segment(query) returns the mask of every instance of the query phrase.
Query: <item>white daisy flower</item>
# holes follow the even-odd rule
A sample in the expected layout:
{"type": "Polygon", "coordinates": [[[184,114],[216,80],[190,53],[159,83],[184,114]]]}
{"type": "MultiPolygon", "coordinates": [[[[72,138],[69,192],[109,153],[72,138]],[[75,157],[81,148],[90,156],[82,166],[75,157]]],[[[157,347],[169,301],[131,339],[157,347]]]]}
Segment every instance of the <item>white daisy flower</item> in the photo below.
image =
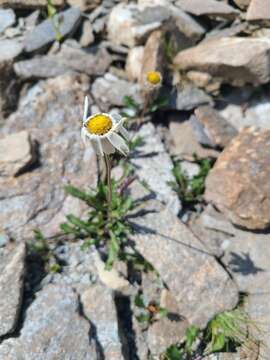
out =
{"type": "Polygon", "coordinates": [[[124,155],[126,156],[129,151],[129,147],[124,139],[129,140],[129,134],[127,130],[123,127],[124,118],[117,114],[98,113],[89,117],[88,116],[88,98],[85,96],[84,107],[83,122],[81,132],[81,137],[86,145],[88,139],[90,140],[97,154],[104,157],[104,154],[109,154],[114,153],[116,149],[124,155]],[[119,133],[124,137],[122,137],[117,133],[119,133]]]}

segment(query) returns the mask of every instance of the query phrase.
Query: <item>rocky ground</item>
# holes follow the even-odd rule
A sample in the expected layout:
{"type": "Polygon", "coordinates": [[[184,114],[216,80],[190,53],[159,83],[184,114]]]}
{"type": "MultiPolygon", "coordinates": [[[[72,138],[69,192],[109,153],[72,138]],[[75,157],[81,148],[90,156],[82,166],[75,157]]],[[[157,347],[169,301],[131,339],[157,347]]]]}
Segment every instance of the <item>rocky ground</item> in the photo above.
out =
{"type": "MultiPolygon", "coordinates": [[[[206,359],[211,360],[270,359],[270,35],[270,0],[140,0],[136,1],[102,0],[0,0],[0,297],[0,360],[96,360],[206,359]],[[85,95],[89,96],[91,111],[128,113],[131,125],[140,116],[142,121],[139,128],[127,124],[133,134],[141,139],[126,161],[134,174],[128,190],[132,199],[139,204],[141,210],[130,215],[130,224],[133,229],[129,239],[151,269],[136,270],[124,261],[116,261],[110,272],[104,269],[104,259],[94,246],[82,251],[83,239],[63,236],[59,227],[69,213],[82,217],[87,208],[83,202],[65,193],[64,184],[71,184],[83,189],[96,187],[103,167],[91,146],[85,149],[80,137],[83,102],[85,95]],[[203,348],[205,330],[220,313],[240,308],[256,326],[248,327],[242,341],[210,355],[203,348]],[[164,78],[154,107],[141,112],[146,100],[143,90],[146,73],[151,70],[160,71],[164,78]],[[157,304],[166,311],[166,316],[149,321],[141,321],[138,293],[145,304],[157,304]],[[193,345],[192,353],[177,353],[183,344],[187,344],[187,331],[195,326],[201,334],[193,345]],[[35,246],[39,240],[46,249],[46,254],[35,246]]],[[[123,171],[121,163],[112,170],[116,179],[123,171]]]]}

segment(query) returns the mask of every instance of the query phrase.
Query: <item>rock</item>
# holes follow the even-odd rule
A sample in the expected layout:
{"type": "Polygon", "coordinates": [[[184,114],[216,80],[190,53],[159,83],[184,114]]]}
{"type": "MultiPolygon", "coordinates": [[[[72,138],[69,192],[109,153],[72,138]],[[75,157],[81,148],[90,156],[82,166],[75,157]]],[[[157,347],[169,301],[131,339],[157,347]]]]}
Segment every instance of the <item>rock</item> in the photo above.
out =
{"type": "MultiPolygon", "coordinates": [[[[0,0],[0,6],[7,6],[13,8],[26,9],[38,7],[46,7],[47,5],[47,0],[0,0]]],[[[63,0],[52,0],[52,4],[55,6],[62,6],[64,2],[63,0]]]]}
{"type": "Polygon", "coordinates": [[[258,234],[239,230],[235,232],[234,236],[228,236],[226,240],[223,243],[225,254],[222,260],[232,275],[239,288],[239,291],[252,294],[257,293],[270,293],[270,279],[269,272],[270,274],[269,248],[270,234],[258,234]]]}
{"type": "Polygon", "coordinates": [[[185,11],[194,15],[199,16],[206,15],[211,16],[215,16],[227,18],[232,18],[236,17],[239,13],[236,9],[229,5],[223,2],[214,0],[205,0],[203,3],[199,0],[177,0],[176,5],[183,9],[185,11]]]}
{"type": "Polygon", "coordinates": [[[135,81],[139,79],[141,72],[142,68],[142,64],[144,51],[144,47],[142,46],[136,46],[138,47],[131,48],[129,51],[126,63],[126,68],[127,76],[130,81],[135,81]]]}
{"type": "Polygon", "coordinates": [[[196,136],[192,128],[192,125],[190,121],[181,121],[180,117],[170,120],[169,126],[170,136],[171,140],[169,144],[170,150],[171,153],[181,159],[192,161],[194,160],[194,153],[201,159],[210,157],[215,158],[220,154],[216,150],[205,148],[197,141],[196,136]],[[179,119],[180,121],[176,121],[179,119]]]}
{"type": "Polygon", "coordinates": [[[11,134],[0,139],[0,177],[7,176],[15,176],[24,171],[32,164],[34,163],[37,157],[34,150],[33,144],[27,131],[22,131],[17,133],[11,134]]]}
{"type": "Polygon", "coordinates": [[[270,168],[268,143],[270,138],[270,131],[260,131],[253,128],[249,128],[241,131],[237,137],[236,136],[219,157],[214,167],[210,172],[206,180],[206,186],[205,199],[209,202],[213,202],[217,208],[225,214],[235,224],[250,229],[266,229],[270,224],[270,205],[268,176],[270,168]]]}
{"type": "Polygon", "coordinates": [[[195,42],[201,38],[203,36],[206,31],[205,27],[202,25],[191,16],[185,12],[180,8],[176,6],[171,5],[169,8],[171,12],[171,15],[173,19],[178,30],[188,38],[191,39],[195,42]]]}
{"type": "Polygon", "coordinates": [[[39,144],[39,163],[31,172],[25,173],[13,179],[0,178],[0,225],[8,234],[17,239],[32,237],[32,228],[40,228],[46,237],[59,233],[59,224],[65,221],[65,214],[73,213],[79,216],[85,208],[84,203],[72,197],[66,195],[63,188],[66,183],[70,183],[81,188],[95,186],[97,178],[96,156],[91,146],[86,148],[82,145],[79,128],[84,97],[89,88],[89,80],[86,75],[72,74],[68,74],[46,81],[41,81],[31,88],[25,96],[21,98],[17,111],[12,114],[1,129],[2,135],[27,130],[32,139],[39,144]]]}
{"type": "Polygon", "coordinates": [[[145,82],[146,74],[150,71],[157,71],[161,73],[163,72],[164,65],[165,61],[164,44],[162,40],[163,32],[156,29],[149,37],[146,43],[144,50],[141,68],[140,81],[140,85],[142,88],[145,86],[145,82]]]}
{"type": "Polygon", "coordinates": [[[246,9],[250,3],[251,0],[233,0],[233,1],[238,7],[242,9],[246,9]]]}
{"type": "MultiPolygon", "coordinates": [[[[89,336],[91,328],[89,322],[79,314],[79,301],[78,297],[71,287],[67,286],[53,285],[49,285],[38,293],[36,298],[27,309],[25,319],[19,337],[4,341],[0,346],[0,359],[3,351],[9,347],[13,353],[23,358],[31,360],[70,359],[79,359],[96,360],[97,356],[95,348],[95,343],[91,335],[89,336]]],[[[19,359],[14,356],[7,359],[19,359]]]]}
{"type": "Polygon", "coordinates": [[[188,321],[179,315],[179,310],[176,302],[174,298],[171,293],[167,290],[163,290],[161,297],[161,303],[160,305],[168,310],[168,316],[161,319],[153,323],[149,328],[147,334],[147,341],[151,354],[154,358],[159,356],[166,351],[168,347],[182,342],[184,338],[186,330],[189,325],[188,321]]]}
{"type": "Polygon", "coordinates": [[[251,0],[250,4],[247,11],[246,18],[249,21],[256,22],[254,21],[259,21],[269,26],[270,22],[270,5],[269,1],[265,0],[251,0]]]}
{"type": "MultiPolygon", "coordinates": [[[[134,4],[128,4],[120,3],[113,8],[110,14],[108,22],[108,36],[111,41],[116,44],[121,45],[119,44],[125,45],[131,48],[137,45],[141,45],[150,33],[154,30],[158,29],[162,24],[163,18],[151,19],[145,19],[144,12],[139,12],[138,7],[134,4]]],[[[147,15],[153,14],[153,10],[149,10],[147,15]]],[[[162,14],[157,14],[158,16],[162,16],[162,14]]]]}
{"type": "Polygon", "coordinates": [[[248,296],[247,301],[245,305],[245,309],[248,313],[251,319],[251,323],[249,329],[250,334],[252,339],[255,339],[255,341],[260,341],[259,346],[260,350],[259,351],[259,356],[256,358],[259,360],[268,359],[270,352],[269,346],[270,340],[270,328],[269,324],[270,316],[270,297],[269,292],[264,294],[256,294],[248,296]]]}
{"type": "Polygon", "coordinates": [[[137,249],[147,261],[151,263],[175,298],[181,315],[188,319],[190,323],[202,328],[206,326],[207,322],[216,314],[225,310],[234,308],[238,300],[238,292],[235,285],[231,280],[229,276],[211,255],[206,250],[199,239],[197,239],[183,223],[167,209],[162,206],[155,200],[150,200],[144,207],[144,215],[132,218],[132,223],[134,230],[133,240],[137,249]]]}
{"type": "Polygon", "coordinates": [[[54,77],[65,73],[71,70],[73,70],[91,75],[100,75],[104,73],[111,63],[111,57],[107,51],[103,48],[99,49],[96,53],[88,53],[80,49],[76,49],[65,45],[57,55],[48,55],[35,57],[29,60],[24,60],[14,64],[14,69],[17,75],[24,79],[54,77]]]}
{"type": "Polygon", "coordinates": [[[81,11],[87,11],[95,9],[101,2],[101,0],[67,0],[67,2],[69,5],[79,7],[81,11]]]}
{"type": "Polygon", "coordinates": [[[16,17],[14,11],[11,9],[0,9],[0,33],[4,32],[6,28],[7,28],[11,26],[15,23],[16,19],[16,17]]]}
{"type": "Polygon", "coordinates": [[[6,247],[4,249],[0,249],[0,316],[0,337],[8,334],[14,331],[16,327],[21,308],[21,304],[23,292],[23,280],[25,268],[25,259],[26,251],[24,243],[19,245],[6,247]]]}
{"type": "Polygon", "coordinates": [[[86,47],[93,43],[95,39],[93,32],[92,26],[90,21],[89,20],[85,20],[83,23],[82,28],[82,34],[80,38],[80,44],[82,47],[86,47]]]}
{"type": "MultiPolygon", "coordinates": [[[[42,22],[31,31],[30,31],[25,35],[24,44],[24,48],[26,52],[32,52],[36,50],[39,50],[53,42],[56,38],[56,31],[54,27],[53,23],[51,19],[47,19],[42,22]]],[[[63,38],[70,33],[75,30],[80,20],[81,14],[79,9],[75,7],[72,7],[62,12],[60,12],[55,16],[55,20],[59,22],[59,32],[63,38]]]]}
{"type": "Polygon", "coordinates": [[[164,202],[169,209],[175,214],[178,214],[181,208],[180,199],[167,183],[174,180],[174,178],[172,174],[173,164],[153,124],[149,123],[142,126],[136,135],[142,138],[143,142],[142,146],[138,147],[138,153],[131,158],[131,162],[136,169],[135,173],[141,181],[146,182],[150,189],[160,201],[164,202]]]}
{"type": "Polygon", "coordinates": [[[184,71],[193,70],[206,72],[216,77],[225,83],[229,83],[232,85],[241,86],[246,83],[251,83],[255,85],[267,83],[269,80],[269,65],[268,67],[269,58],[270,40],[266,38],[252,39],[254,38],[227,37],[229,38],[215,39],[204,42],[192,48],[180,51],[174,59],[174,64],[177,69],[184,71]]]}
{"type": "Polygon", "coordinates": [[[9,236],[8,236],[4,230],[0,229],[0,248],[6,246],[10,240],[9,236]]]}
{"type": "Polygon", "coordinates": [[[204,90],[199,89],[192,85],[186,85],[181,89],[180,87],[177,92],[176,109],[181,111],[185,110],[186,111],[191,110],[201,105],[206,104],[213,104],[213,102],[212,98],[203,91],[204,90]]]}
{"type": "Polygon", "coordinates": [[[216,39],[227,37],[233,37],[242,33],[246,31],[248,27],[248,23],[244,22],[246,23],[239,22],[238,18],[228,29],[228,27],[221,29],[219,27],[215,28],[209,32],[207,34],[204,40],[202,41],[207,41],[215,38],[216,39]]]}
{"type": "Polygon", "coordinates": [[[202,128],[203,133],[207,136],[211,143],[205,144],[201,142],[199,138],[196,139],[204,145],[209,145],[213,147],[223,148],[227,146],[230,142],[237,134],[237,130],[233,127],[220,115],[218,111],[214,110],[211,106],[201,106],[195,110],[196,117],[193,117],[198,123],[202,128]]]}
{"type": "Polygon", "coordinates": [[[112,292],[101,284],[97,284],[92,286],[82,294],[81,299],[84,314],[93,324],[95,328],[98,343],[101,348],[104,359],[117,360],[123,360],[122,347],[119,334],[117,314],[112,292]]]}
{"type": "Polygon", "coordinates": [[[189,179],[191,179],[195,176],[199,174],[200,170],[200,166],[198,164],[187,161],[182,161],[180,162],[181,168],[185,174],[189,179]]]}
{"type": "Polygon", "coordinates": [[[2,65],[2,63],[9,62],[13,60],[15,58],[21,53],[22,49],[22,45],[16,40],[12,40],[4,39],[5,40],[0,40],[0,65],[2,65]]]}
{"type": "Polygon", "coordinates": [[[108,106],[110,105],[123,106],[123,100],[124,96],[129,96],[133,98],[137,103],[141,103],[142,101],[140,94],[140,89],[138,84],[133,84],[125,80],[122,80],[113,75],[109,73],[105,73],[104,77],[97,78],[94,82],[92,86],[92,94],[97,101],[99,105],[100,102],[108,106]]]}

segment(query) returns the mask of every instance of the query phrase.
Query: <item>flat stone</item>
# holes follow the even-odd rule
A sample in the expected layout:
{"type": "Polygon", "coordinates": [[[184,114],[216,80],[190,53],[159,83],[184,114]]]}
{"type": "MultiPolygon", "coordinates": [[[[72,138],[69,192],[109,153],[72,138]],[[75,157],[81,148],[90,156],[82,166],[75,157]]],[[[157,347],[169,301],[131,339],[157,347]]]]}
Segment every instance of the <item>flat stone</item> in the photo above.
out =
{"type": "Polygon", "coordinates": [[[147,332],[147,342],[152,356],[155,357],[159,356],[167,350],[167,348],[183,341],[186,331],[189,326],[188,321],[179,315],[179,310],[176,302],[174,298],[171,293],[167,290],[163,290],[161,297],[160,306],[164,307],[168,312],[168,316],[165,317],[153,323],[149,328],[147,332]]]}
{"type": "Polygon", "coordinates": [[[31,138],[39,144],[39,155],[40,165],[35,167],[31,172],[27,172],[15,178],[0,178],[0,205],[1,209],[0,220],[0,227],[7,231],[7,233],[18,240],[25,238],[31,238],[33,228],[40,228],[45,236],[52,236],[59,233],[59,224],[65,221],[65,214],[72,213],[80,216],[86,207],[83,202],[65,194],[64,189],[64,184],[70,183],[81,188],[87,186],[94,187],[97,180],[97,173],[96,156],[91,146],[85,148],[81,141],[78,122],[82,115],[84,98],[89,88],[89,79],[86,75],[82,75],[69,73],[51,80],[42,81],[33,86],[21,100],[18,106],[18,110],[9,117],[0,131],[4,135],[25,130],[30,134],[31,138]]]}
{"type": "Polygon", "coordinates": [[[20,132],[11,134],[6,136],[0,140],[0,177],[9,176],[15,176],[24,171],[32,164],[33,164],[37,157],[34,150],[33,145],[30,139],[29,133],[26,131],[22,131],[20,132]]]}
{"type": "Polygon", "coordinates": [[[202,131],[211,142],[205,143],[197,137],[198,141],[205,145],[209,145],[213,147],[223,148],[227,146],[230,142],[237,134],[237,130],[220,115],[218,111],[209,106],[201,106],[195,110],[195,117],[193,117],[202,127],[202,131]]]}
{"type": "Polygon", "coordinates": [[[269,25],[270,21],[270,5],[269,1],[265,0],[251,0],[250,4],[247,11],[246,18],[249,21],[255,22],[257,21],[262,22],[269,25]]]}
{"type": "Polygon", "coordinates": [[[13,246],[11,246],[0,249],[0,320],[0,337],[13,332],[16,328],[17,323],[21,308],[21,304],[23,292],[23,278],[25,270],[25,262],[26,250],[24,244],[13,246]]]}
{"type": "MultiPolygon", "coordinates": [[[[27,33],[24,40],[24,48],[26,52],[30,52],[38,50],[51,43],[56,39],[56,34],[55,29],[53,23],[51,19],[46,19],[32,30],[27,33]]],[[[62,12],[59,12],[56,16],[59,22],[59,31],[63,37],[67,36],[70,33],[75,30],[78,25],[80,20],[81,14],[79,9],[75,7],[72,7],[62,12]]]]}
{"type": "Polygon", "coordinates": [[[95,284],[90,287],[82,294],[81,299],[84,314],[94,326],[97,334],[97,341],[102,349],[102,353],[105,359],[116,360],[123,360],[124,358],[122,354],[122,347],[119,335],[118,322],[116,309],[112,292],[107,288],[100,284],[95,284]]]}
{"type": "Polygon", "coordinates": [[[135,232],[132,238],[137,249],[147,261],[149,261],[157,271],[168,288],[174,296],[181,315],[185,317],[190,323],[202,328],[206,326],[207,322],[217,313],[233,308],[236,304],[238,300],[238,292],[236,286],[231,280],[229,276],[213,257],[209,254],[202,244],[179,219],[157,202],[152,200],[145,204],[145,214],[132,219],[132,224],[135,232]]]}
{"type": "Polygon", "coordinates": [[[251,1],[252,0],[233,0],[233,1],[238,7],[242,9],[246,9],[249,5],[251,1]]]}
{"type": "Polygon", "coordinates": [[[101,2],[101,0],[67,0],[67,2],[69,5],[79,7],[81,11],[87,11],[95,9],[101,2]]]}
{"type": "Polygon", "coordinates": [[[220,154],[216,150],[207,148],[205,148],[198,142],[190,121],[186,120],[187,121],[176,121],[177,119],[176,117],[174,121],[169,122],[170,139],[171,137],[170,146],[170,152],[174,155],[181,159],[192,161],[194,160],[194,153],[200,158],[206,158],[210,157],[215,158],[220,154]]]}
{"type": "Polygon", "coordinates": [[[212,202],[221,211],[235,224],[250,229],[264,229],[270,226],[270,205],[268,176],[270,169],[270,157],[268,144],[270,139],[270,131],[262,131],[249,128],[241,131],[237,137],[233,139],[220,156],[206,179],[206,187],[205,198],[208,202],[212,202]]]}
{"type": "Polygon", "coordinates": [[[248,296],[245,306],[245,309],[248,313],[250,317],[252,322],[249,330],[253,339],[260,341],[259,348],[259,356],[256,358],[259,360],[267,359],[269,357],[270,353],[269,345],[270,341],[270,325],[269,327],[270,319],[270,292],[263,294],[256,294],[248,296]]]}
{"type": "Polygon", "coordinates": [[[6,62],[11,61],[15,58],[20,54],[22,50],[22,46],[17,40],[13,40],[3,39],[4,40],[0,40],[0,65],[2,62],[6,62]]]}
{"type": "Polygon", "coordinates": [[[177,54],[174,60],[174,64],[177,69],[184,71],[193,70],[206,72],[223,82],[228,83],[232,85],[241,86],[247,83],[250,83],[255,85],[267,83],[270,79],[269,62],[269,58],[270,40],[266,38],[257,38],[225,37],[225,38],[209,40],[192,48],[181,51],[177,54]]]}
{"type": "Polygon", "coordinates": [[[182,88],[178,89],[177,95],[176,106],[177,110],[186,111],[191,110],[201,105],[208,104],[213,104],[213,102],[212,98],[208,95],[201,89],[199,89],[192,85],[186,85],[182,88]]]}
{"type": "Polygon", "coordinates": [[[14,354],[14,357],[11,356],[7,359],[18,359],[18,355],[23,358],[31,360],[71,359],[80,359],[93,360],[97,359],[94,340],[90,334],[91,327],[89,322],[79,314],[79,300],[77,295],[70,286],[49,285],[38,293],[36,298],[27,310],[24,322],[19,337],[4,341],[0,346],[0,359],[2,354],[8,348],[12,349],[10,354],[14,354]]]}
{"type": "MultiPolygon", "coordinates": [[[[47,0],[0,0],[0,5],[1,5],[13,8],[19,8],[26,9],[38,7],[46,7],[47,5],[47,0]]],[[[62,0],[52,0],[52,4],[56,6],[59,6],[63,5],[64,1],[62,0]]]]}
{"type": "Polygon", "coordinates": [[[147,12],[145,16],[144,11],[140,12],[138,6],[134,4],[128,4],[120,3],[113,8],[110,14],[108,22],[108,36],[111,41],[116,44],[121,45],[119,44],[125,45],[131,48],[137,45],[141,45],[152,31],[158,29],[162,24],[163,19],[159,17],[159,13],[155,14],[157,15],[156,19],[152,17],[147,19],[147,14],[151,15],[153,12],[150,7],[150,12],[146,10],[147,12]]]}
{"type": "Polygon", "coordinates": [[[144,51],[144,47],[142,46],[137,46],[135,47],[130,49],[128,55],[126,63],[126,68],[127,76],[130,81],[134,81],[138,80],[141,74],[143,57],[144,51]]]}
{"type": "Polygon", "coordinates": [[[222,260],[229,270],[238,286],[240,291],[243,292],[252,294],[257,293],[263,293],[270,292],[270,253],[269,249],[270,233],[266,234],[258,234],[250,232],[238,230],[233,237],[228,237],[223,243],[225,254],[222,260]]]}
{"type": "Polygon", "coordinates": [[[95,39],[93,32],[93,30],[91,22],[89,20],[85,20],[83,23],[82,28],[82,34],[80,38],[80,44],[82,47],[86,47],[93,43],[95,39]]]}
{"type": "Polygon", "coordinates": [[[194,18],[185,12],[179,7],[170,5],[168,8],[170,9],[172,17],[178,30],[186,36],[186,37],[191,39],[195,41],[199,40],[204,34],[206,32],[206,28],[202,25],[194,18]]]}
{"type": "Polygon", "coordinates": [[[92,86],[92,93],[95,99],[99,102],[109,105],[123,106],[123,100],[124,96],[129,96],[133,98],[137,103],[141,103],[142,101],[140,94],[140,88],[138,84],[134,84],[125,80],[120,79],[117,77],[109,73],[105,73],[104,77],[100,77],[95,80],[92,86]]]}
{"type": "Polygon", "coordinates": [[[0,33],[4,32],[6,28],[7,28],[11,26],[15,23],[16,19],[16,17],[14,11],[11,9],[0,9],[0,33]]]}
{"type": "Polygon", "coordinates": [[[103,48],[99,49],[96,53],[89,53],[82,50],[73,48],[65,45],[58,54],[54,55],[37,56],[29,60],[20,61],[14,64],[14,69],[17,75],[24,79],[56,77],[69,71],[73,70],[91,75],[100,75],[104,73],[111,63],[111,57],[107,51],[103,48]]]}
{"type": "Polygon", "coordinates": [[[206,15],[211,16],[215,16],[227,18],[232,18],[236,17],[239,13],[240,12],[231,6],[223,2],[214,0],[204,0],[203,4],[200,0],[177,0],[176,5],[183,9],[185,11],[194,15],[199,16],[206,15]]]}
{"type": "Polygon", "coordinates": [[[176,194],[167,183],[174,180],[172,173],[173,165],[169,155],[166,151],[161,139],[153,124],[149,123],[142,126],[136,135],[142,138],[143,143],[142,146],[138,147],[138,153],[131,158],[131,162],[135,169],[136,174],[140,180],[146,182],[150,189],[160,201],[164,202],[169,209],[176,215],[181,209],[181,203],[176,194]]]}

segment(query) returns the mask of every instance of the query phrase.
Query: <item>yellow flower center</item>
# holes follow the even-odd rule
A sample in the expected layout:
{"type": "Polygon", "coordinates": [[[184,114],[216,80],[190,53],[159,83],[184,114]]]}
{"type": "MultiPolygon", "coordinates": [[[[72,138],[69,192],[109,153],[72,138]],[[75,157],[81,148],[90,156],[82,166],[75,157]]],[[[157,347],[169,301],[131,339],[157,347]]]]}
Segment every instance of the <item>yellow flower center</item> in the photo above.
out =
{"type": "Polygon", "coordinates": [[[87,130],[92,134],[101,135],[102,135],[106,134],[112,127],[112,121],[109,116],[102,114],[98,114],[94,116],[86,123],[87,130]]]}
{"type": "Polygon", "coordinates": [[[146,77],[148,82],[153,85],[156,85],[160,83],[161,81],[161,74],[159,72],[155,71],[151,71],[149,72],[148,72],[146,77]]]}

